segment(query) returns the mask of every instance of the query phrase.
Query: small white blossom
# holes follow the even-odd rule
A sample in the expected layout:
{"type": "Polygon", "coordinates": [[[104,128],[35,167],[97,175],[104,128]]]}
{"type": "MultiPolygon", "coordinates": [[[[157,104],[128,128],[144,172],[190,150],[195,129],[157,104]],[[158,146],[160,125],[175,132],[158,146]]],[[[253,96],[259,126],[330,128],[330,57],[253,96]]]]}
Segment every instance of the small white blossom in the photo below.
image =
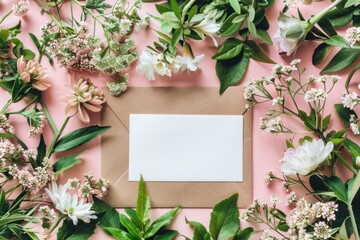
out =
{"type": "Polygon", "coordinates": [[[284,98],[282,97],[276,97],[278,98],[274,98],[272,101],[272,105],[278,105],[276,104],[280,105],[283,105],[284,101],[284,98]]]}
{"type": "Polygon", "coordinates": [[[29,0],[20,0],[17,4],[13,4],[12,6],[12,10],[16,16],[23,16],[27,14],[30,10],[30,7],[29,0]]]}
{"type": "Polygon", "coordinates": [[[290,205],[290,204],[295,202],[296,200],[296,193],[293,191],[287,195],[286,198],[286,205],[290,205]]]}
{"type": "Polygon", "coordinates": [[[354,46],[356,43],[360,41],[360,27],[351,27],[347,29],[345,36],[345,38],[348,42],[350,46],[354,46]]]}
{"type": "Polygon", "coordinates": [[[340,98],[341,102],[344,106],[345,108],[354,109],[359,103],[358,99],[357,101],[358,94],[355,92],[351,92],[353,93],[346,93],[340,98]]]}
{"type": "Polygon", "coordinates": [[[270,202],[274,205],[275,205],[280,202],[280,198],[276,196],[271,196],[270,198],[270,202]]]}
{"type": "Polygon", "coordinates": [[[268,171],[265,175],[265,183],[269,185],[273,180],[274,179],[273,170],[268,171]]]}
{"type": "Polygon", "coordinates": [[[1,114],[0,115],[0,133],[6,133],[15,134],[15,129],[11,124],[11,123],[10,119],[5,116],[7,115],[1,114]]]}
{"type": "Polygon", "coordinates": [[[307,103],[312,102],[314,102],[318,100],[324,100],[326,99],[328,95],[323,89],[317,88],[313,88],[306,92],[304,98],[307,103]]]}
{"type": "Polygon", "coordinates": [[[46,206],[40,206],[39,211],[41,212],[42,216],[42,218],[44,218],[51,222],[56,218],[56,215],[54,209],[52,209],[48,206],[44,205],[46,206]]]}
{"type": "Polygon", "coordinates": [[[314,236],[321,239],[328,239],[330,238],[332,234],[331,233],[331,228],[324,222],[317,222],[319,223],[315,223],[315,229],[314,227],[315,233],[314,231],[314,236]]]}
{"type": "Polygon", "coordinates": [[[354,123],[350,123],[350,128],[354,134],[355,135],[360,135],[360,126],[358,124],[354,123]]]}
{"type": "Polygon", "coordinates": [[[163,59],[162,54],[158,54],[154,53],[147,49],[142,52],[142,54],[139,59],[140,59],[140,64],[136,67],[136,71],[141,72],[145,72],[148,80],[155,80],[155,72],[162,76],[171,76],[171,72],[166,62],[163,61],[163,59]]]}

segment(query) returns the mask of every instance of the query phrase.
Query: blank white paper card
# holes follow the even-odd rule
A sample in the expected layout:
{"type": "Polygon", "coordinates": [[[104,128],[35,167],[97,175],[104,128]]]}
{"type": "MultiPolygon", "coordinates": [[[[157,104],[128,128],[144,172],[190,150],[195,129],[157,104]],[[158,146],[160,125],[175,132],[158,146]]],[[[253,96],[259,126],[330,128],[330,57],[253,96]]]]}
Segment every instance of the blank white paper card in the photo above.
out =
{"type": "Polygon", "coordinates": [[[141,173],[146,181],[183,182],[243,182],[243,115],[182,115],[160,114],[130,114],[129,177],[129,181],[138,181],[141,173]]]}

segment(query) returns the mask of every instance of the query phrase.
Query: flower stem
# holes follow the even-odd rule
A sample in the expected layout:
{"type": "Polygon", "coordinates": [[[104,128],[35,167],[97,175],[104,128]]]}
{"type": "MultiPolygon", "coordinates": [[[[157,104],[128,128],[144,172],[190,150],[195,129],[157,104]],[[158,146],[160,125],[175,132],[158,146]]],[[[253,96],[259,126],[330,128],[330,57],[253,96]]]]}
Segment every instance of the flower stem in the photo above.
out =
{"type": "Polygon", "coordinates": [[[348,210],[350,214],[351,221],[355,236],[356,240],[360,240],[359,230],[358,230],[355,217],[351,204],[351,202],[348,206],[348,210]]]}
{"type": "Polygon", "coordinates": [[[46,157],[50,158],[54,151],[54,148],[56,143],[61,136],[67,124],[70,119],[70,117],[67,117],[60,129],[55,135],[53,140],[48,150],[46,157]]]}
{"type": "Polygon", "coordinates": [[[3,22],[7,17],[11,15],[13,11],[11,10],[3,16],[0,20],[0,24],[3,23],[3,22]]]}
{"type": "Polygon", "coordinates": [[[12,99],[9,99],[2,109],[0,110],[0,114],[1,114],[5,113],[8,108],[11,104],[12,103],[12,99]]]}
{"type": "Polygon", "coordinates": [[[355,174],[357,174],[358,173],[355,168],[348,163],[341,155],[341,154],[335,151],[334,152],[335,154],[345,166],[355,174]]]}
{"type": "Polygon", "coordinates": [[[54,224],[49,231],[51,233],[56,229],[63,218],[63,216],[59,216],[57,220],[54,224]]]}
{"type": "Polygon", "coordinates": [[[56,125],[53,120],[44,101],[41,101],[41,103],[42,109],[50,126],[51,127],[54,134],[57,134],[58,132],[57,126],[56,125]]]}
{"type": "Polygon", "coordinates": [[[325,8],[320,12],[314,16],[309,19],[308,22],[311,26],[312,27],[319,21],[331,10],[344,0],[337,0],[335,1],[327,7],[325,8]]]}

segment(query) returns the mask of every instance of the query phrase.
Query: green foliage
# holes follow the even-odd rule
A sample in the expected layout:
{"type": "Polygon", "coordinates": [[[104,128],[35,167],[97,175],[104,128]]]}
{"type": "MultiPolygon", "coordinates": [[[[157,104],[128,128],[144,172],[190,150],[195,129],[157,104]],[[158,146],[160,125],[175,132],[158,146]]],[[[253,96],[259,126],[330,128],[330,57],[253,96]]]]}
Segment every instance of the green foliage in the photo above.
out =
{"type": "Polygon", "coordinates": [[[145,239],[154,240],[169,240],[174,239],[178,235],[178,231],[168,230],[167,227],[169,226],[180,210],[179,206],[167,212],[155,220],[151,223],[149,218],[151,206],[150,199],[142,176],[139,183],[137,205],[136,209],[125,209],[126,215],[117,213],[115,209],[97,199],[94,202],[94,208],[97,213],[105,213],[100,219],[100,226],[106,233],[111,235],[120,240],[141,240],[145,239]]]}
{"type": "Polygon", "coordinates": [[[189,224],[194,230],[194,234],[191,240],[221,240],[225,239],[244,240],[248,240],[255,230],[252,228],[246,228],[242,230],[240,228],[239,211],[237,207],[238,194],[235,194],[215,205],[211,213],[211,217],[209,227],[209,232],[201,223],[193,221],[186,220],[187,224],[189,224]]]}
{"type": "Polygon", "coordinates": [[[75,226],[71,220],[65,220],[62,225],[59,229],[57,235],[57,240],[88,240],[93,233],[94,233],[97,223],[98,225],[99,219],[95,219],[90,221],[90,223],[86,223],[82,221],[79,221],[75,226]]]}
{"type": "Polygon", "coordinates": [[[60,138],[56,144],[55,147],[54,151],[56,152],[60,152],[68,150],[82,145],[90,141],[96,137],[100,135],[109,129],[111,127],[105,126],[97,126],[92,126],[86,127],[84,128],[78,129],[67,134],[60,138]]]}
{"type": "Polygon", "coordinates": [[[79,161],[78,158],[79,154],[77,155],[75,155],[62,158],[56,161],[53,166],[54,170],[55,173],[59,173],[71,168],[77,164],[81,163],[80,159],[79,161]]]}

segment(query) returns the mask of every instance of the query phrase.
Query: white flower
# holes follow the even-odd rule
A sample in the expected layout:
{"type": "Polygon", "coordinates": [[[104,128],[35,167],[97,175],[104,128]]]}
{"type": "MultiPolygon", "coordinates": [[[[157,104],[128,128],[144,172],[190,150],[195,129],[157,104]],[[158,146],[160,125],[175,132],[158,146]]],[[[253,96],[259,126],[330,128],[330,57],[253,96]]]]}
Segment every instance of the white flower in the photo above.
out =
{"type": "Polygon", "coordinates": [[[293,191],[287,195],[286,198],[286,205],[290,205],[292,203],[296,201],[296,193],[293,191]]]}
{"type": "Polygon", "coordinates": [[[309,90],[305,93],[305,94],[304,98],[307,103],[312,102],[314,102],[318,100],[325,100],[327,98],[328,94],[322,89],[319,89],[313,88],[309,90]]]}
{"type": "Polygon", "coordinates": [[[128,19],[121,19],[119,25],[120,30],[120,34],[123,36],[127,34],[130,30],[132,26],[132,21],[131,21],[128,19]]]}
{"type": "Polygon", "coordinates": [[[181,56],[177,55],[175,59],[174,59],[177,64],[174,70],[176,72],[181,71],[181,72],[186,70],[195,71],[199,68],[198,63],[203,59],[205,55],[203,54],[194,58],[183,56],[181,56]]]}
{"type": "Polygon", "coordinates": [[[29,0],[20,0],[17,4],[13,4],[12,6],[12,10],[16,16],[23,16],[27,14],[30,10],[29,0]]]}
{"type": "Polygon", "coordinates": [[[360,156],[357,156],[356,159],[356,164],[359,169],[360,167],[360,156]]]}
{"type": "Polygon", "coordinates": [[[92,204],[88,203],[84,203],[84,199],[78,200],[78,195],[72,195],[67,192],[68,184],[58,187],[56,183],[52,182],[51,186],[47,189],[44,189],[54,204],[56,209],[60,211],[64,215],[73,221],[73,225],[77,225],[79,219],[85,222],[85,223],[89,223],[91,219],[96,219],[95,211],[91,210],[92,204]]]}
{"type": "Polygon", "coordinates": [[[332,151],[334,146],[332,142],[328,142],[325,147],[323,140],[314,140],[310,142],[306,140],[303,144],[295,149],[289,148],[285,153],[284,160],[283,158],[281,169],[284,175],[295,175],[297,174],[302,175],[306,175],[312,172],[318,168],[320,164],[321,164],[325,161],[332,151]]]}
{"type": "Polygon", "coordinates": [[[300,20],[296,18],[292,18],[285,15],[281,13],[281,14],[278,20],[279,29],[274,36],[274,39],[279,49],[279,53],[285,53],[289,56],[296,51],[296,50],[302,43],[305,39],[306,35],[309,30],[306,22],[300,20]]]}
{"type": "Polygon", "coordinates": [[[358,124],[351,122],[350,125],[350,127],[352,131],[354,134],[355,135],[360,135],[360,126],[358,124]]]}
{"type": "Polygon", "coordinates": [[[340,99],[342,104],[343,104],[345,108],[353,109],[360,103],[357,100],[358,95],[357,94],[356,92],[351,92],[353,93],[345,93],[340,99]]]}
{"type": "Polygon", "coordinates": [[[270,198],[270,202],[274,205],[275,205],[280,202],[280,201],[279,197],[275,196],[271,196],[270,198]]]}
{"type": "Polygon", "coordinates": [[[171,76],[171,72],[167,65],[162,59],[161,53],[156,55],[154,53],[150,52],[151,51],[147,49],[142,52],[142,54],[139,59],[140,59],[140,64],[136,67],[136,71],[138,71],[145,72],[148,80],[155,80],[155,72],[162,76],[166,75],[170,77],[171,76]]]}
{"type": "Polygon", "coordinates": [[[345,38],[348,42],[350,46],[354,46],[356,43],[360,41],[360,27],[351,27],[347,29],[345,36],[345,38]]]}
{"type": "Polygon", "coordinates": [[[274,98],[272,101],[272,105],[278,105],[276,104],[282,105],[284,102],[284,98],[282,97],[276,97],[278,98],[274,98]]]}
{"type": "MultiPolygon", "coordinates": [[[[200,23],[193,26],[194,29],[197,30],[197,33],[203,34],[212,38],[215,46],[218,47],[218,43],[216,39],[212,36],[215,35],[216,35],[220,29],[221,25],[219,24],[213,19],[204,18],[200,23]]],[[[203,38],[205,37],[201,36],[199,36],[203,38]]]]}
{"type": "Polygon", "coordinates": [[[314,234],[314,235],[316,238],[325,239],[329,239],[331,236],[332,235],[331,230],[332,230],[325,222],[321,221],[322,222],[315,223],[314,234]]]}

